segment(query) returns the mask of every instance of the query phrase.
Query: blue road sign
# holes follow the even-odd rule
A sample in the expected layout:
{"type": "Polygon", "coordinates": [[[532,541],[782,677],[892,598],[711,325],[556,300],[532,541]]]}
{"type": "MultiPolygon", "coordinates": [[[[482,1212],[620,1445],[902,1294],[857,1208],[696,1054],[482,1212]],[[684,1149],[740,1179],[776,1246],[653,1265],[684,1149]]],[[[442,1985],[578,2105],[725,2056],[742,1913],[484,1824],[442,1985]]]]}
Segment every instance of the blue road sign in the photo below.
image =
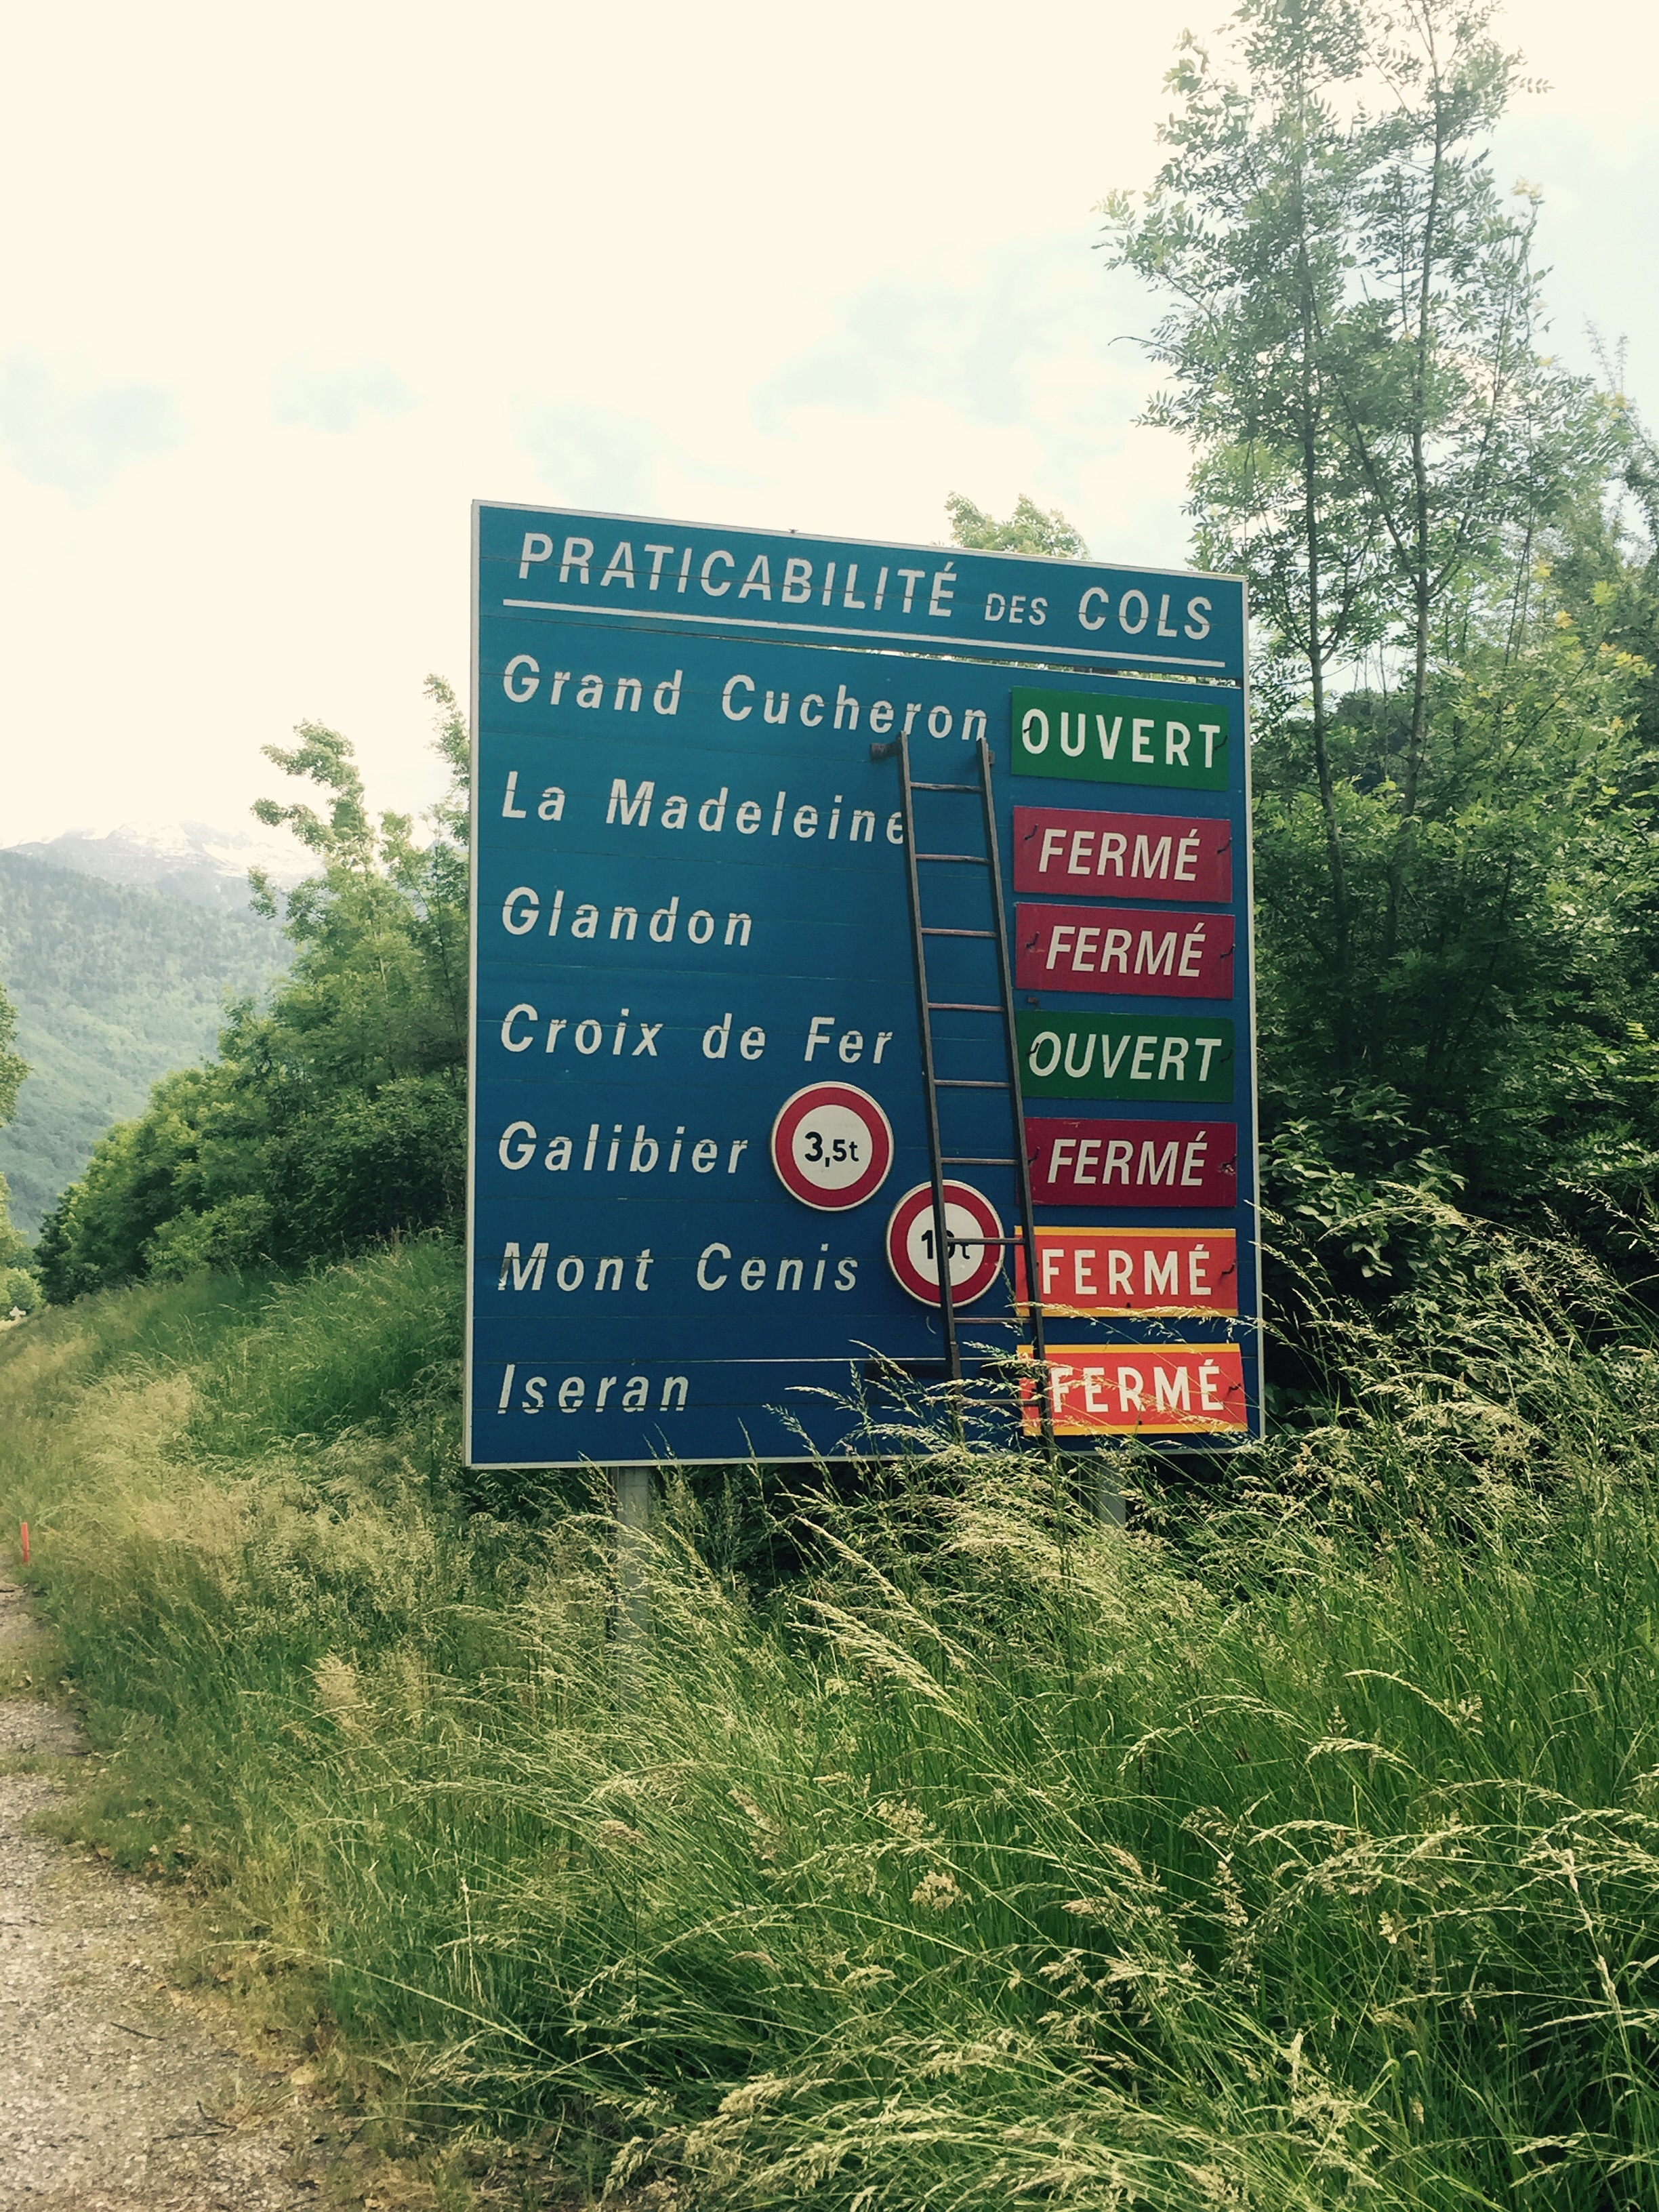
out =
{"type": "MultiPolygon", "coordinates": [[[[475,510],[473,983],[467,1458],[479,1468],[799,1457],[844,1449],[858,1420],[846,1401],[872,1360],[927,1369],[939,1356],[931,1207],[908,1203],[930,1174],[896,763],[872,753],[904,734],[915,777],[963,781],[990,746],[1058,1430],[1066,1438],[1139,1432],[1220,1444],[1260,1431],[1243,598],[1236,580],[485,505],[475,510]]],[[[969,1236],[1019,1223],[1000,1029],[968,1010],[934,1017],[935,1054],[951,1081],[950,1143],[969,1236]]],[[[970,1364],[1025,1345],[1024,1259],[988,1266],[982,1246],[963,1265],[977,1286],[959,1322],[970,1364]]],[[[932,945],[929,988],[950,1008],[985,1003],[984,933],[932,945]]],[[[930,895],[939,926],[972,927],[984,883],[963,868],[930,895]]],[[[942,836],[976,835],[978,800],[945,793],[942,836]]]]}

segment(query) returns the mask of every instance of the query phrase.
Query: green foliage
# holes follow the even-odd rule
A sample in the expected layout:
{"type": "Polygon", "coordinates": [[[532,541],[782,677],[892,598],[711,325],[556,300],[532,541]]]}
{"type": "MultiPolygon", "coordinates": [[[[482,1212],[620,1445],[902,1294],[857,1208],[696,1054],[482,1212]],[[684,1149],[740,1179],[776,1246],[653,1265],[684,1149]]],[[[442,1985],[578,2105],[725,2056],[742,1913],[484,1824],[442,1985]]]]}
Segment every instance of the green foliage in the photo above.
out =
{"type": "Polygon", "coordinates": [[[1010,551],[1063,558],[1085,557],[1088,549],[1081,535],[1058,509],[1041,510],[1027,495],[1020,495],[1008,520],[1000,521],[962,495],[954,493],[948,495],[945,504],[951,520],[952,543],[969,550],[1010,551]]]}
{"type": "Polygon", "coordinates": [[[1547,1208],[1620,1250],[1659,1167],[1659,1011],[1653,930],[1659,725],[1650,710],[1656,585],[1651,552],[1620,520],[1621,496],[1652,519],[1648,448],[1627,405],[1567,374],[1540,350],[1543,313],[1529,251],[1538,195],[1527,186],[1505,206],[1490,176],[1488,141],[1519,79],[1489,31],[1491,9],[1431,0],[1403,15],[1375,15],[1345,0],[1252,0],[1238,15],[1233,67],[1186,39],[1170,82],[1180,105],[1164,132],[1170,158],[1144,204],[1108,201],[1110,254],[1174,300],[1150,347],[1171,375],[1151,416],[1189,440],[1199,559],[1248,574],[1261,637],[1255,698],[1256,863],[1265,1127],[1299,1136],[1275,1147],[1275,1189],[1289,1203],[1311,1146],[1329,1174],[1400,1181],[1425,1145],[1455,1173],[1476,1210],[1535,1224],[1547,1208]],[[1355,1117],[1358,1097],[1385,1101],[1380,1117],[1355,1117]]]}
{"type": "Polygon", "coordinates": [[[1659,1013],[1653,916],[1659,864],[1646,788],[1652,757],[1632,720],[1632,664],[1576,628],[1554,626],[1505,667],[1477,647],[1437,683],[1429,754],[1407,838],[1389,771],[1388,700],[1359,693],[1339,702],[1328,730],[1349,903],[1346,973],[1336,971],[1319,802],[1304,774],[1304,727],[1291,720],[1267,733],[1256,750],[1256,890],[1263,956],[1262,1059],[1273,1115],[1326,1116],[1326,1103],[1345,1089],[1384,1086],[1396,1093],[1410,1125],[1453,1159],[1478,1208],[1523,1218],[1590,1187],[1615,1204],[1638,1204],[1659,1162],[1659,1013]]]}
{"type": "MultiPolygon", "coordinates": [[[[265,1011],[246,1000],[232,1007],[216,1062],[171,1075],[155,1086],[144,1115],[112,1128],[42,1230],[38,1261],[48,1296],[57,1303],[140,1275],[180,1276],[197,1267],[295,1267],[391,1237],[455,1222],[464,1200],[466,988],[465,729],[449,687],[432,678],[427,691],[438,710],[438,746],[454,787],[433,815],[430,842],[417,845],[409,817],[388,813],[372,820],[348,740],[317,724],[301,725],[295,748],[266,748],[276,765],[325,793],[325,806],[261,801],[254,811],[268,824],[287,823],[318,860],[319,872],[289,895],[284,929],[296,949],[290,974],[265,1011]]],[[[274,919],[277,899],[256,875],[255,907],[274,919]]]]}
{"type": "Polygon", "coordinates": [[[0,852],[0,969],[17,1007],[17,1041],[30,1066],[9,1127],[0,1129],[0,1165],[10,1184],[17,1223],[31,1237],[70,1182],[82,1173],[97,1139],[113,1121],[139,1112],[155,1080],[210,1049],[228,997],[258,996],[285,963],[286,950],[276,928],[245,915],[215,912],[151,890],[117,885],[15,853],[0,852]]]}
{"type": "Polygon", "coordinates": [[[1437,614],[1516,529],[1534,532],[1608,454],[1607,410],[1536,350],[1541,307],[1529,252],[1538,195],[1522,189],[1518,213],[1504,210],[1492,179],[1486,144],[1516,86],[1516,63],[1489,36],[1490,9],[1431,0],[1402,18],[1369,15],[1349,0],[1257,0],[1237,17],[1241,79],[1220,76],[1189,34],[1169,82],[1184,104],[1163,132],[1171,154],[1139,214],[1124,194],[1108,200],[1112,258],[1177,296],[1151,346],[1173,379],[1149,418],[1177,429],[1196,447],[1193,508],[1206,564],[1248,570],[1275,651],[1316,680],[1324,664],[1388,641],[1407,655],[1408,709],[1402,789],[1408,810],[1437,614]]]}
{"type": "Polygon", "coordinates": [[[1376,1243],[1352,1188],[1329,1184],[1296,1263],[1342,1393],[1340,1412],[1235,1463],[1198,1510],[1145,1482],[1135,1534],[1084,1522],[1033,1458],[938,1443],[927,1413],[872,1439],[890,1460],[850,1505],[809,1482],[783,1532],[807,1571],[764,1599],[713,1564],[721,1550],[694,1481],[669,1470],[655,1526],[626,1562],[650,1634],[618,1634],[611,1532],[602,1510],[509,1526],[459,1504],[453,1402],[460,1258],[440,1240],[406,1244],[288,1285],[206,1276],[100,1294],[0,1337],[0,1516],[31,1520],[37,1579],[100,1758],[62,1826],[204,1899],[201,1970],[343,2043],[434,2117],[488,2133],[545,2127],[576,2172],[708,2204],[1003,2207],[1028,2195],[1101,2207],[1493,2208],[1524,2199],[1556,2212],[1647,2202],[1659,2125],[1642,2023],[1652,2010],[1656,1819],[1650,1733],[1659,1680],[1659,1354],[1617,1289],[1571,1251],[1494,1240],[1443,1198],[1418,1208],[1419,1291],[1400,1327],[1373,1330],[1333,1291],[1310,1247],[1376,1243]]]}

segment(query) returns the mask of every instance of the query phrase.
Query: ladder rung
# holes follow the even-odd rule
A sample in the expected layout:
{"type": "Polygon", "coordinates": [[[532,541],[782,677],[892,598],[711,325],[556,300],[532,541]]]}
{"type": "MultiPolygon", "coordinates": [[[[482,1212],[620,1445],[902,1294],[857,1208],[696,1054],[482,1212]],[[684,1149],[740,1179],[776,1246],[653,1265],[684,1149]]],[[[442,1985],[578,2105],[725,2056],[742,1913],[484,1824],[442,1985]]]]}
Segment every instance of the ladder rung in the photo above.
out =
{"type": "Polygon", "coordinates": [[[935,1079],[935,1088],[958,1087],[992,1088],[1007,1091],[1011,1086],[1005,1082],[985,1079],[935,1079]]]}
{"type": "Polygon", "coordinates": [[[924,936],[964,938],[994,940],[995,933],[991,931],[934,927],[924,927],[920,933],[924,936]]]}
{"type": "Polygon", "coordinates": [[[988,859],[979,855],[919,852],[915,856],[918,861],[948,862],[987,866],[990,865],[988,859]]]}
{"type": "Polygon", "coordinates": [[[1018,1164],[1017,1158],[985,1156],[941,1156],[941,1164],[945,1165],[966,1164],[996,1165],[1001,1167],[1012,1167],[1018,1164]]]}
{"type": "Polygon", "coordinates": [[[1004,1011],[1000,1005],[974,1002],[928,1002],[927,1011],[967,1011],[1000,1014],[1004,1011]]]}
{"type": "Polygon", "coordinates": [[[977,794],[979,787],[975,785],[952,783],[923,782],[913,781],[911,786],[912,790],[967,793],[977,794]]]}

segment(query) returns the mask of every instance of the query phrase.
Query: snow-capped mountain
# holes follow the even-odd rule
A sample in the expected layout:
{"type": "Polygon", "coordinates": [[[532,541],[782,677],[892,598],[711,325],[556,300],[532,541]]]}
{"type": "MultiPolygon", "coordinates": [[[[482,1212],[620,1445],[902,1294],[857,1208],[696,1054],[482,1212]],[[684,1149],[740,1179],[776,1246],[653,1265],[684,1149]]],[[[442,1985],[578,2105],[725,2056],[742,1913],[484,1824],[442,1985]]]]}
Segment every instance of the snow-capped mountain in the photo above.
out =
{"type": "Polygon", "coordinates": [[[264,869],[276,885],[286,888],[313,871],[314,865],[301,846],[283,830],[247,833],[190,821],[167,823],[128,822],[106,833],[86,828],[72,829],[51,840],[21,843],[9,849],[52,865],[69,868],[118,884],[146,886],[198,904],[228,910],[245,909],[248,901],[247,872],[251,866],[264,869]]]}

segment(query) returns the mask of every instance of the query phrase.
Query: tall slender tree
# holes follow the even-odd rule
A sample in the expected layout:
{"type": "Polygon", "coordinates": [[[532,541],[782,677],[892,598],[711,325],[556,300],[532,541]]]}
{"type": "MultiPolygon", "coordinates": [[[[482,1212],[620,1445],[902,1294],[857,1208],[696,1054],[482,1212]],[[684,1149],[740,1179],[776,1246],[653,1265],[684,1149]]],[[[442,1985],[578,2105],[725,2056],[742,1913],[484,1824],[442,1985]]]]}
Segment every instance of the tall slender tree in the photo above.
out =
{"type": "Polygon", "coordinates": [[[1365,41],[1359,9],[1348,0],[1274,0],[1242,12],[1243,82],[1221,75],[1191,33],[1182,39],[1168,83],[1182,105],[1163,131],[1170,153],[1141,210],[1122,193],[1106,201],[1111,258],[1175,297],[1150,346],[1172,378],[1146,419],[1183,434],[1195,447],[1191,504],[1203,563],[1246,573],[1268,638],[1270,681],[1308,699],[1313,762],[1324,827],[1334,965],[1345,981],[1353,969],[1350,901],[1329,738],[1331,665],[1356,657],[1386,631],[1373,517],[1345,432],[1343,398],[1334,385],[1332,333],[1341,327],[1352,255],[1352,215],[1363,159],[1340,104],[1364,69],[1365,41]]]}
{"type": "Polygon", "coordinates": [[[1491,36],[1492,7],[1455,0],[1413,0],[1377,13],[1348,0],[1246,0],[1230,74],[1189,36],[1168,80],[1182,105],[1163,132],[1170,155],[1141,205],[1119,193],[1106,202],[1109,256],[1174,297],[1149,344],[1171,378],[1148,418],[1185,434],[1195,447],[1191,501],[1200,559],[1247,574],[1267,638],[1262,672],[1267,711],[1304,726],[1322,824],[1337,1066],[1353,1074],[1376,1024],[1358,973],[1353,884],[1332,726],[1338,696],[1367,668],[1378,691],[1401,695],[1378,720],[1395,822],[1377,951],[1395,957],[1432,717],[1437,647],[1501,549],[1534,533],[1565,499],[1583,443],[1584,390],[1538,353],[1539,284],[1530,256],[1537,196],[1505,206],[1490,174],[1486,142],[1518,82],[1517,61],[1491,36]]]}
{"type": "Polygon", "coordinates": [[[1490,167],[1492,131],[1524,81],[1485,0],[1245,0],[1213,55],[1188,37],[1177,50],[1164,164],[1146,196],[1106,202],[1108,257],[1156,287],[1165,306],[1146,343],[1168,380],[1149,416],[1187,438],[1198,558],[1249,577],[1255,617],[1256,853],[1266,1126],[1287,1164],[1278,1193],[1287,1207],[1325,1219],[1346,1176],[1368,1193],[1356,1215],[1389,1217],[1389,1179],[1454,1168],[1483,1208],[1526,1216],[1540,1201],[1598,1230],[1659,1179],[1659,849],[1653,799],[1659,737],[1655,568],[1616,510],[1619,494],[1652,526],[1659,470],[1625,398],[1571,374],[1545,350],[1534,186],[1501,191],[1490,167]]]}

